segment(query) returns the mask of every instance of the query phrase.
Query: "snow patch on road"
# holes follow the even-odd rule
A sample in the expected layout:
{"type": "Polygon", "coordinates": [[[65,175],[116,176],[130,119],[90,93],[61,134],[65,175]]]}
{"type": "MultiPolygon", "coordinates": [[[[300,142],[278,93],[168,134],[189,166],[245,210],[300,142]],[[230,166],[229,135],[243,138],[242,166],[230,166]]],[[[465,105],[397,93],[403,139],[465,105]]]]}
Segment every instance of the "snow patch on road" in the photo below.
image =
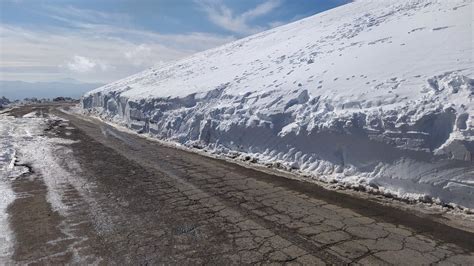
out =
{"type": "MultiPolygon", "coordinates": [[[[44,131],[47,127],[47,119],[43,118],[37,116],[36,111],[26,115],[22,118],[15,118],[7,116],[2,116],[2,128],[9,128],[8,140],[10,144],[10,149],[12,154],[17,155],[14,159],[18,165],[27,165],[36,170],[41,176],[48,187],[48,202],[52,205],[53,209],[63,215],[66,206],[62,203],[59,186],[64,182],[62,181],[68,174],[57,163],[54,157],[55,150],[61,145],[65,145],[73,143],[69,140],[58,138],[52,138],[45,136],[44,131]]],[[[14,167],[16,172],[27,172],[27,167],[14,167]]]]}
{"type": "Polygon", "coordinates": [[[14,201],[16,197],[11,187],[11,180],[15,179],[23,174],[28,172],[28,168],[16,165],[17,155],[16,141],[15,137],[17,130],[17,125],[15,122],[15,118],[1,114],[0,117],[0,262],[5,264],[12,263],[11,258],[11,254],[13,254],[14,242],[14,236],[9,224],[7,209],[10,204],[14,201]]]}
{"type": "MultiPolygon", "coordinates": [[[[84,192],[85,182],[80,176],[73,176],[81,171],[79,165],[73,158],[71,149],[67,146],[76,142],[75,141],[48,136],[44,133],[54,123],[59,126],[67,125],[67,121],[51,115],[44,115],[35,111],[20,118],[16,118],[2,114],[0,118],[0,226],[2,230],[0,237],[0,262],[8,263],[13,252],[14,234],[9,228],[7,209],[8,205],[14,201],[15,195],[10,186],[10,181],[25,174],[22,178],[41,178],[47,187],[47,200],[50,204],[53,211],[57,211],[60,215],[66,218],[62,223],[61,230],[68,238],[75,239],[80,250],[80,242],[87,240],[81,236],[74,235],[72,226],[67,219],[72,210],[70,204],[68,206],[63,200],[67,198],[64,193],[72,186],[80,193],[84,192]],[[67,170],[59,163],[67,160],[67,170]],[[30,170],[34,171],[29,175],[30,170]]],[[[72,261],[79,262],[87,259],[80,256],[77,249],[72,245],[71,250],[75,255],[72,261]]]]}

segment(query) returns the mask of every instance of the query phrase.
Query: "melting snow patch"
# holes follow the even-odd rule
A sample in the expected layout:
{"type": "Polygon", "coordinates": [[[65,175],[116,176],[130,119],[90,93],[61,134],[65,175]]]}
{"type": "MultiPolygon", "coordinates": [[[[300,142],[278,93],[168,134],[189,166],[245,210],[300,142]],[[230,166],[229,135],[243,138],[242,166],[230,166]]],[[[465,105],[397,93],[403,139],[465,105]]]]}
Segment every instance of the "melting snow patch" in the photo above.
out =
{"type": "Polygon", "coordinates": [[[8,264],[12,262],[10,257],[13,253],[14,241],[14,235],[9,226],[7,209],[10,204],[14,201],[16,197],[11,187],[11,180],[15,179],[23,174],[28,172],[28,168],[15,165],[17,152],[16,139],[18,131],[16,120],[12,117],[1,114],[0,117],[0,263],[8,264]]]}
{"type": "MultiPolygon", "coordinates": [[[[85,182],[77,176],[72,176],[71,172],[80,173],[79,167],[70,153],[70,149],[66,146],[76,142],[69,140],[44,136],[44,131],[48,126],[48,119],[36,117],[41,114],[34,112],[20,118],[15,118],[0,114],[0,227],[1,231],[0,238],[0,263],[10,263],[10,257],[13,253],[13,245],[14,241],[13,234],[9,228],[7,209],[8,205],[14,201],[15,195],[10,186],[10,181],[28,172],[29,168],[18,165],[27,165],[36,171],[38,178],[42,178],[47,187],[47,199],[53,210],[58,212],[64,217],[68,217],[69,208],[63,201],[65,192],[68,186],[73,186],[81,193],[81,188],[85,187],[85,182]],[[59,157],[67,158],[68,171],[61,165],[59,157]]],[[[69,237],[74,238],[71,230],[64,221],[61,230],[69,237]]],[[[54,117],[59,123],[65,125],[67,121],[54,117]]],[[[76,252],[73,246],[71,251],[76,252]]]]}

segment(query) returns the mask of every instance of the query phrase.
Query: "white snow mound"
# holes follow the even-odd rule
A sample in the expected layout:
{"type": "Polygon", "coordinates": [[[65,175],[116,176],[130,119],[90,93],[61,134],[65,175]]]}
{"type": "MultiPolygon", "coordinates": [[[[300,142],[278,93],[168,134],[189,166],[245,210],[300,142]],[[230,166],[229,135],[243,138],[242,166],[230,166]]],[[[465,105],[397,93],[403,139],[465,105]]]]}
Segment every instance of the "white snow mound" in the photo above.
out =
{"type": "Polygon", "coordinates": [[[83,96],[82,107],[90,113],[158,138],[233,156],[246,153],[262,162],[271,162],[309,173],[318,178],[374,188],[404,198],[438,199],[474,208],[474,103],[474,79],[472,11],[474,6],[470,0],[429,1],[425,0],[399,0],[395,1],[357,1],[299,21],[251,36],[161,67],[153,68],[94,90],[83,96]]]}

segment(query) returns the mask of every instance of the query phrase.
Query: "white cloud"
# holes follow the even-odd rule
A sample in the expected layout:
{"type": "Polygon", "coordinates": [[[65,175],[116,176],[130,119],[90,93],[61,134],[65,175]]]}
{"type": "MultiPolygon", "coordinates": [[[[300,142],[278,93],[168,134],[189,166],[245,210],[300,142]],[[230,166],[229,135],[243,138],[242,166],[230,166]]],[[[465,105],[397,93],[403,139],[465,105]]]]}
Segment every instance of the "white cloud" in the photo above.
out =
{"type": "Polygon", "coordinates": [[[45,9],[49,12],[47,14],[52,18],[65,22],[72,24],[85,23],[98,23],[98,24],[106,22],[108,24],[125,24],[130,22],[131,18],[128,14],[108,12],[107,13],[95,10],[84,9],[71,6],[49,6],[45,9]]]}
{"type": "Polygon", "coordinates": [[[132,27],[130,16],[120,13],[106,13],[94,10],[82,9],[71,6],[62,7],[54,6],[47,6],[45,15],[62,22],[56,26],[42,26],[40,30],[16,26],[0,22],[0,79],[8,80],[45,81],[69,77],[90,82],[109,82],[138,72],[152,66],[176,60],[197,52],[218,46],[234,40],[234,37],[198,32],[194,32],[183,34],[161,34],[153,31],[141,30],[132,27]]]}
{"type": "Polygon", "coordinates": [[[274,21],[272,22],[271,22],[268,24],[270,28],[273,28],[281,26],[286,24],[289,22],[278,21],[274,21]]]}
{"type": "Polygon", "coordinates": [[[220,27],[233,32],[241,34],[251,34],[267,29],[264,27],[251,25],[251,21],[257,18],[268,14],[281,5],[281,0],[268,0],[245,12],[240,14],[234,14],[234,11],[218,0],[209,0],[205,1],[196,1],[208,15],[209,20],[220,27]]]}
{"type": "Polygon", "coordinates": [[[67,62],[66,67],[70,70],[74,72],[85,73],[94,70],[98,70],[105,71],[109,69],[108,65],[106,63],[96,60],[82,56],[76,55],[74,55],[71,61],[67,62]]]}
{"type": "Polygon", "coordinates": [[[234,37],[216,35],[204,33],[176,34],[161,34],[149,31],[142,31],[133,29],[102,24],[91,24],[87,27],[72,31],[66,28],[51,27],[40,30],[31,30],[20,27],[0,24],[0,79],[8,80],[45,81],[70,77],[80,80],[94,82],[109,82],[138,72],[148,67],[182,58],[196,52],[211,48],[232,41],[234,37]]]}
{"type": "Polygon", "coordinates": [[[269,13],[281,5],[281,1],[279,0],[267,0],[267,1],[257,6],[256,7],[245,12],[240,16],[244,18],[244,20],[249,20],[257,18],[257,17],[265,15],[269,13]]]}
{"type": "MultiPolygon", "coordinates": [[[[124,56],[129,62],[135,66],[139,66],[148,67],[150,66],[150,58],[154,58],[153,50],[154,50],[151,46],[151,45],[144,44],[140,44],[133,49],[125,52],[124,56]]],[[[163,61],[158,59],[158,61],[157,62],[153,62],[153,64],[158,65],[165,63],[163,61]]]]}

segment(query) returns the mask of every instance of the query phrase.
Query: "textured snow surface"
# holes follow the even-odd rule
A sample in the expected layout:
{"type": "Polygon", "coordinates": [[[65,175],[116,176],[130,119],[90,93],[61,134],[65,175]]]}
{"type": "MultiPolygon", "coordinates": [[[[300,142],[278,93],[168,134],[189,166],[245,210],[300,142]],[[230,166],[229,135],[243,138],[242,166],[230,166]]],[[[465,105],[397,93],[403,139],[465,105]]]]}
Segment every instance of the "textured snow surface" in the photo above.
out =
{"type": "Polygon", "coordinates": [[[11,181],[30,171],[26,166],[19,166],[19,164],[27,164],[31,165],[30,161],[20,161],[19,157],[23,157],[29,154],[36,156],[40,162],[48,163],[47,156],[43,151],[49,146],[46,141],[46,137],[42,137],[44,126],[45,128],[45,119],[37,118],[34,113],[25,116],[25,118],[16,118],[2,114],[0,114],[0,263],[7,264],[12,263],[9,257],[13,254],[14,242],[14,235],[10,228],[8,220],[7,208],[17,197],[11,187],[11,181]]]}
{"type": "MultiPolygon", "coordinates": [[[[0,114],[0,264],[12,264],[11,257],[14,251],[14,235],[9,226],[7,210],[9,204],[13,202],[17,196],[11,188],[11,180],[29,172],[28,168],[20,165],[27,165],[34,169],[34,174],[24,176],[20,178],[41,179],[47,187],[47,200],[53,210],[67,218],[74,208],[64,202],[68,190],[72,186],[83,196],[90,187],[80,175],[81,170],[79,165],[73,156],[72,151],[69,147],[74,141],[45,135],[45,130],[51,125],[47,124],[56,120],[61,126],[67,126],[68,122],[58,117],[51,115],[32,112],[20,118],[0,114]]],[[[61,222],[61,231],[70,239],[78,239],[73,233],[75,229],[67,222],[61,222]]],[[[88,258],[79,257],[78,250],[73,244],[69,247],[73,254],[73,260],[79,263],[88,258]]],[[[87,239],[84,235],[78,238],[87,239]]]]}
{"type": "Polygon", "coordinates": [[[14,202],[15,195],[11,187],[10,180],[22,174],[25,170],[21,167],[17,167],[14,165],[15,159],[15,150],[13,146],[12,136],[14,133],[14,129],[12,126],[12,122],[13,118],[7,117],[0,115],[0,263],[2,264],[11,263],[10,256],[12,254],[14,237],[8,222],[8,218],[7,209],[10,203],[14,202]]]}
{"type": "Polygon", "coordinates": [[[359,1],[201,53],[165,66],[150,69],[125,79],[106,85],[86,94],[82,101],[83,108],[89,113],[158,138],[208,150],[233,157],[249,156],[258,162],[311,174],[315,178],[366,187],[399,197],[450,202],[474,208],[474,163],[471,155],[474,151],[474,74],[472,26],[472,0],[433,1],[417,0],[394,1],[359,1]]]}

